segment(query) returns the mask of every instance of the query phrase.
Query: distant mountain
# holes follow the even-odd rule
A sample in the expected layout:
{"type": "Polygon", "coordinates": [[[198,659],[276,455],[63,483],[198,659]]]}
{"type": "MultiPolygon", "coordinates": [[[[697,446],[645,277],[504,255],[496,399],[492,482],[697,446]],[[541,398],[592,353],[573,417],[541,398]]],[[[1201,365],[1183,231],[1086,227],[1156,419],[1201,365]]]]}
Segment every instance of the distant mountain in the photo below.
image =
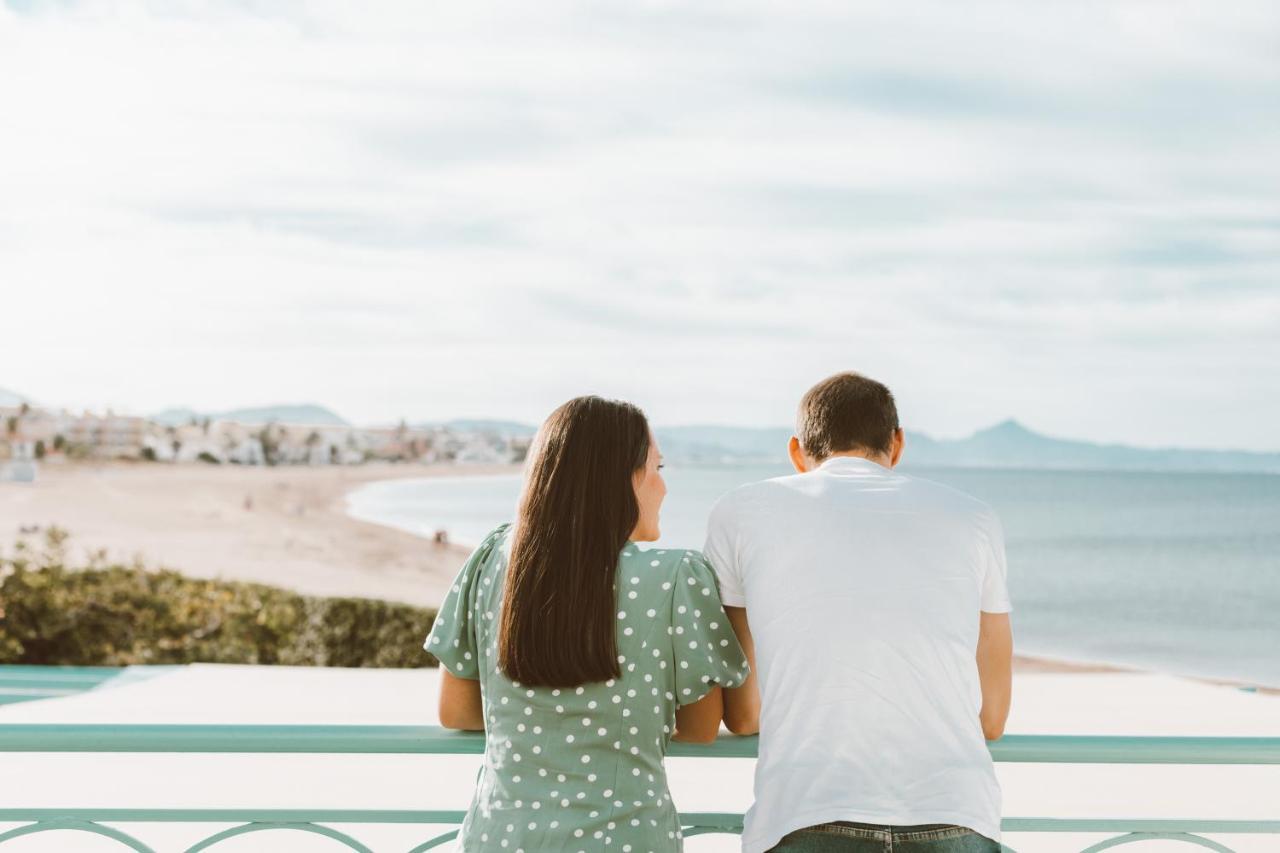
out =
{"type": "Polygon", "coordinates": [[[1025,467],[1063,469],[1085,469],[1280,472],[1280,454],[1243,451],[1184,449],[1148,449],[1116,444],[1102,444],[1050,437],[1036,433],[1014,420],[1007,420],[962,439],[936,442],[931,445],[913,446],[909,436],[907,454],[912,464],[981,467],[1025,467]]]}
{"type": "MultiPolygon", "coordinates": [[[[1222,450],[1148,449],[1055,438],[1039,434],[1013,420],[1007,420],[962,439],[935,439],[920,433],[908,432],[903,467],[923,466],[1174,471],[1219,471],[1280,472],[1280,454],[1222,450]]],[[[703,463],[755,461],[785,461],[786,445],[793,430],[784,427],[764,428],[689,426],[660,428],[654,430],[665,456],[671,461],[703,463]]]]}
{"type": "Polygon", "coordinates": [[[328,408],[314,404],[285,404],[263,407],[242,408],[218,412],[200,412],[184,407],[167,409],[149,417],[152,421],[167,425],[177,425],[205,419],[233,421],[244,424],[264,424],[272,422],[319,426],[350,426],[351,424],[328,408]]]}
{"type": "Polygon", "coordinates": [[[167,426],[177,426],[200,420],[204,417],[193,409],[182,407],[166,409],[148,416],[148,420],[167,426]]]}
{"type": "Polygon", "coordinates": [[[326,407],[314,404],[297,404],[237,409],[221,413],[221,418],[247,424],[262,424],[273,422],[323,426],[351,426],[348,421],[326,407]]]}
{"type": "Polygon", "coordinates": [[[786,461],[786,449],[792,430],[786,427],[767,428],[707,426],[683,426],[654,428],[654,433],[665,458],[672,461],[697,462],[765,461],[786,461]]]}
{"type": "Polygon", "coordinates": [[[24,395],[2,388],[0,388],[0,407],[20,407],[24,402],[31,405],[35,405],[34,401],[24,395]]]}

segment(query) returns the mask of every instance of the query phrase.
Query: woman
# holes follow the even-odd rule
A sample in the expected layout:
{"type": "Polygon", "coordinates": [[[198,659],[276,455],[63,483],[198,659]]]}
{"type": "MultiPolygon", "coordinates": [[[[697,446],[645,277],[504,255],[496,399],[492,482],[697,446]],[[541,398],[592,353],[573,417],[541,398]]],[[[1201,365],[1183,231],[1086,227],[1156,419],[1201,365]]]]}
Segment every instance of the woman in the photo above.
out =
{"type": "Polygon", "coordinates": [[[711,568],[697,551],[641,549],[635,544],[659,538],[659,509],[666,493],[660,455],[642,411],[630,404],[582,396],[559,407],[542,426],[532,448],[515,526],[504,525],[490,534],[462,568],[424,645],[441,663],[440,721],[445,727],[486,731],[485,762],[459,836],[459,849],[493,851],[678,851],[683,849],[679,821],[667,788],[663,759],[670,739],[713,742],[722,717],[721,687],[737,687],[747,676],[747,663],[724,614],[711,568]]]}

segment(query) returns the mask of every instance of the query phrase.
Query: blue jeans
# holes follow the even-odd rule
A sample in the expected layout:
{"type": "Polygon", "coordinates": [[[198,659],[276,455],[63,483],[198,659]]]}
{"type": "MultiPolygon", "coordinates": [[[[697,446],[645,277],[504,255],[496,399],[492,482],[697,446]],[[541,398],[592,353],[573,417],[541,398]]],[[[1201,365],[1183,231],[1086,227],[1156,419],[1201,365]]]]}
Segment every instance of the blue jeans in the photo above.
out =
{"type": "Polygon", "coordinates": [[[908,826],[891,826],[839,821],[805,828],[788,834],[768,853],[1000,853],[1000,844],[968,828],[943,824],[935,824],[908,826]]]}

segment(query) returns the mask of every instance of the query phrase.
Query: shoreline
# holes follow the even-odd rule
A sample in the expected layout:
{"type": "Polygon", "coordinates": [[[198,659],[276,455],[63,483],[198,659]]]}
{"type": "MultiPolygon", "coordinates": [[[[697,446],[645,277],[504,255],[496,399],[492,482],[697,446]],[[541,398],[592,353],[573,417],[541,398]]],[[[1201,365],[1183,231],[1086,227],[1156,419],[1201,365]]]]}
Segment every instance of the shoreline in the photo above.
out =
{"type": "Polygon", "coordinates": [[[457,528],[442,526],[426,525],[430,518],[415,516],[413,521],[383,517],[375,510],[371,511],[361,500],[360,493],[387,483],[411,483],[415,481],[436,480],[441,481],[517,477],[522,473],[522,467],[518,465],[469,467],[460,470],[455,467],[443,467],[438,474],[427,477],[408,476],[391,479],[377,479],[364,482],[347,490],[343,498],[344,511],[350,517],[365,523],[403,532],[433,544],[432,531],[443,530],[447,535],[449,544],[469,552],[480,545],[488,531],[470,538],[465,532],[458,536],[457,528]]]}

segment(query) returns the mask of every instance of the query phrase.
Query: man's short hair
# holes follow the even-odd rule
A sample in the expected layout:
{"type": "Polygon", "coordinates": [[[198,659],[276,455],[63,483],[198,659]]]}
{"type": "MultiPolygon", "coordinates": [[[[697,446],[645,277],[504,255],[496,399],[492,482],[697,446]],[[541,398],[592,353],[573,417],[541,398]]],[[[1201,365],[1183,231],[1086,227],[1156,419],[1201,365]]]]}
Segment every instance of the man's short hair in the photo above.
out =
{"type": "Polygon", "coordinates": [[[891,449],[893,436],[899,425],[895,402],[892,393],[884,384],[854,372],[841,372],[821,381],[806,392],[800,403],[797,418],[797,436],[804,451],[815,460],[821,461],[835,453],[856,450],[874,453],[887,453],[891,449]]]}

